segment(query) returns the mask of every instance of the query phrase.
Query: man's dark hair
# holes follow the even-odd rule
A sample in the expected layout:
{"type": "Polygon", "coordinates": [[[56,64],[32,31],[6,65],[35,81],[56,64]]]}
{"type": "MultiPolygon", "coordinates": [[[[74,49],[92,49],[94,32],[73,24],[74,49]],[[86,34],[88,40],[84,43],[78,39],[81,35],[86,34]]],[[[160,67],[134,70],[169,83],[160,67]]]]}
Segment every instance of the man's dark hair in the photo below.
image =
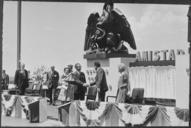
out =
{"type": "Polygon", "coordinates": [[[106,9],[107,5],[110,5],[113,9],[114,3],[113,4],[112,0],[109,0],[107,1],[106,1],[103,7],[103,9],[106,9]]]}
{"type": "Polygon", "coordinates": [[[95,61],[94,66],[99,67],[102,65],[98,62],[96,62],[95,61]]]}
{"type": "Polygon", "coordinates": [[[78,65],[82,66],[81,65],[80,63],[76,63],[75,66],[76,69],[78,65]]]}

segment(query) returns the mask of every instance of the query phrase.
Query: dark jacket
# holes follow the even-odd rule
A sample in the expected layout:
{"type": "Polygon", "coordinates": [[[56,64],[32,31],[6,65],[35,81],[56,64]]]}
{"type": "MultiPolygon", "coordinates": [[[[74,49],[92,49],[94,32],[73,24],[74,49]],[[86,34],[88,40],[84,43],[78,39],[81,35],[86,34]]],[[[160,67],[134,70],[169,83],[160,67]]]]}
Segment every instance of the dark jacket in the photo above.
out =
{"type": "Polygon", "coordinates": [[[100,67],[101,68],[98,68],[96,72],[95,83],[93,83],[90,85],[95,84],[96,84],[97,88],[100,88],[100,92],[104,92],[108,91],[108,87],[106,77],[104,70],[100,67]]]}
{"type": "Polygon", "coordinates": [[[3,75],[2,78],[2,85],[3,85],[7,86],[9,83],[9,75],[5,74],[7,75],[3,78],[3,75]]]}
{"type": "Polygon", "coordinates": [[[28,77],[28,73],[27,70],[24,70],[24,75],[19,71],[21,70],[17,70],[15,73],[14,84],[18,86],[17,87],[20,89],[23,88],[27,88],[29,85],[28,81],[29,81],[28,77]]]}
{"type": "Polygon", "coordinates": [[[85,95],[86,89],[87,91],[86,87],[83,86],[84,82],[85,84],[86,82],[85,74],[82,72],[78,72],[76,71],[73,73],[74,77],[74,78],[77,84],[77,89],[75,93],[83,94],[84,93],[85,95]]]}
{"type": "Polygon", "coordinates": [[[2,89],[8,89],[9,81],[9,77],[6,73],[4,77],[2,75],[2,82],[1,80],[2,84],[2,89]]]}
{"type": "Polygon", "coordinates": [[[53,87],[51,88],[57,88],[59,80],[59,73],[56,71],[55,71],[50,75],[49,84],[49,88],[53,87]]]}

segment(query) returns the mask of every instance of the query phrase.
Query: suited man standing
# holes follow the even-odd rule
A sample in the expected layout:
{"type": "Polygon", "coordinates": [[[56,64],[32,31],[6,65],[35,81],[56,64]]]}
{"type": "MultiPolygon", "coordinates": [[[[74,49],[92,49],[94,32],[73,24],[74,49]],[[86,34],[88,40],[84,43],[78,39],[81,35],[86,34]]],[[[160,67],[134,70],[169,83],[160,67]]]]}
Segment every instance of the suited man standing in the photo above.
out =
{"type": "Polygon", "coordinates": [[[75,66],[76,71],[73,73],[75,81],[76,81],[76,85],[74,86],[77,86],[77,90],[75,90],[74,95],[74,100],[84,100],[86,91],[87,90],[85,86],[84,88],[84,86],[86,82],[85,74],[81,71],[81,64],[80,63],[76,63],[75,66]]]}
{"type": "Polygon", "coordinates": [[[7,72],[4,70],[2,72],[2,88],[0,89],[5,90],[9,89],[8,88],[9,82],[9,75],[5,73],[7,72]]]}
{"type": "Polygon", "coordinates": [[[25,68],[25,64],[21,64],[19,69],[17,71],[16,69],[14,80],[14,84],[16,85],[20,92],[20,95],[24,95],[25,94],[25,90],[29,85],[28,80],[29,82],[28,73],[28,72],[25,68]]]}
{"type": "Polygon", "coordinates": [[[95,67],[96,73],[95,82],[90,84],[93,85],[95,84],[97,88],[98,93],[98,97],[99,101],[105,101],[105,93],[108,91],[108,87],[106,78],[105,71],[104,71],[102,67],[101,69],[101,64],[99,62],[95,62],[94,65],[94,69],[95,67]]]}
{"type": "Polygon", "coordinates": [[[51,69],[49,81],[49,87],[48,85],[49,89],[49,92],[50,104],[55,104],[55,97],[54,99],[56,89],[58,85],[59,79],[59,73],[56,71],[54,66],[51,66],[51,69]]]}

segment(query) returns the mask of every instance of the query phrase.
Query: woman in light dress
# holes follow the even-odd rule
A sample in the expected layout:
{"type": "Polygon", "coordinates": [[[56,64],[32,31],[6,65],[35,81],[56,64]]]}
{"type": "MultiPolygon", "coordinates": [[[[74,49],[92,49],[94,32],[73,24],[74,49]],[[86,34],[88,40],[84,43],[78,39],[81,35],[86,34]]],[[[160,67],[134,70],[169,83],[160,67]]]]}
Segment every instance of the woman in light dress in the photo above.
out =
{"type": "Polygon", "coordinates": [[[64,68],[64,73],[61,78],[61,86],[62,84],[60,92],[58,99],[58,100],[63,101],[70,101],[74,99],[74,87],[73,85],[68,83],[68,81],[72,81],[73,77],[72,73],[70,69],[71,68],[67,66],[67,67],[64,68]]]}
{"type": "Polygon", "coordinates": [[[118,79],[118,84],[117,97],[116,102],[120,103],[124,103],[127,95],[130,91],[129,75],[128,71],[127,70],[127,66],[126,68],[125,64],[121,63],[118,68],[118,70],[120,74],[119,81],[118,79]]]}
{"type": "Polygon", "coordinates": [[[45,97],[47,96],[47,92],[49,83],[49,72],[47,71],[42,74],[43,75],[42,78],[42,83],[41,94],[44,98],[45,97]]]}

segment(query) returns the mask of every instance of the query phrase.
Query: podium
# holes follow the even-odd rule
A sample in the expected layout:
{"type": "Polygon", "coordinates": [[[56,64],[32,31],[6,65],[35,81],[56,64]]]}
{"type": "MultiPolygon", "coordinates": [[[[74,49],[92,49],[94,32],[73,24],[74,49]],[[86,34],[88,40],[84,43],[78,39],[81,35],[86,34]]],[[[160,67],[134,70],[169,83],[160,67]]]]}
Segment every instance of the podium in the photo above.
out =
{"type": "Polygon", "coordinates": [[[46,99],[41,99],[37,101],[30,104],[29,104],[28,108],[29,106],[29,119],[31,123],[37,123],[42,122],[47,120],[47,103],[46,99]]]}
{"type": "Polygon", "coordinates": [[[58,111],[59,119],[65,126],[69,126],[69,109],[71,104],[72,103],[67,101],[64,103],[62,104],[64,105],[58,106],[58,111]]]}

